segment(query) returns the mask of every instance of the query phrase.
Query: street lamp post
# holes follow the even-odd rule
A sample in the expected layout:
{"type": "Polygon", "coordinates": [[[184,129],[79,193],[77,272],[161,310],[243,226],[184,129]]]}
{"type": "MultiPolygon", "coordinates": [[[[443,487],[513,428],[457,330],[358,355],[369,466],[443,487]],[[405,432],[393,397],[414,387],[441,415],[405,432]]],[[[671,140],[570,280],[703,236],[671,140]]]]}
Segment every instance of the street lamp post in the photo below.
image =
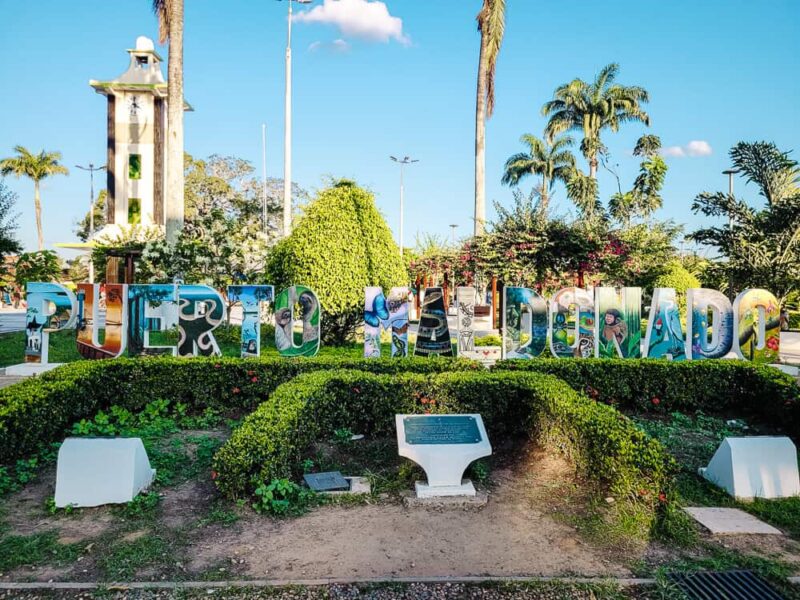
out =
{"type": "MultiPolygon", "coordinates": [[[[106,169],[106,166],[95,167],[93,163],[89,163],[88,167],[86,166],[76,165],[77,168],[90,172],[90,197],[89,220],[89,232],[88,239],[91,239],[94,233],[94,196],[93,175],[95,171],[102,171],[106,169]]],[[[94,271],[92,258],[90,254],[89,265],[89,282],[94,284],[94,271]]]]}
{"type": "Polygon", "coordinates": [[[390,159],[400,165],[400,204],[399,227],[399,240],[400,256],[403,257],[404,225],[404,167],[409,164],[419,162],[419,160],[410,158],[409,156],[399,159],[394,156],[390,156],[390,159]]]}
{"type": "Polygon", "coordinates": [[[284,189],[283,224],[284,236],[288,236],[291,232],[291,224],[292,160],[292,64],[291,43],[293,3],[309,4],[314,0],[282,0],[287,2],[288,6],[287,41],[285,60],[285,128],[284,151],[284,189]]]}
{"type": "Polygon", "coordinates": [[[456,229],[458,226],[458,224],[450,224],[451,232],[451,242],[455,247],[456,242],[455,233],[456,229]]]}
{"type": "MultiPolygon", "coordinates": [[[[728,176],[728,193],[730,198],[734,199],[734,175],[738,173],[739,169],[727,169],[721,173],[728,176]]],[[[733,283],[732,278],[729,278],[729,288],[728,293],[729,297],[733,302],[734,296],[733,283]]],[[[729,212],[728,226],[729,236],[732,236],[733,232],[733,223],[729,212]]]]}

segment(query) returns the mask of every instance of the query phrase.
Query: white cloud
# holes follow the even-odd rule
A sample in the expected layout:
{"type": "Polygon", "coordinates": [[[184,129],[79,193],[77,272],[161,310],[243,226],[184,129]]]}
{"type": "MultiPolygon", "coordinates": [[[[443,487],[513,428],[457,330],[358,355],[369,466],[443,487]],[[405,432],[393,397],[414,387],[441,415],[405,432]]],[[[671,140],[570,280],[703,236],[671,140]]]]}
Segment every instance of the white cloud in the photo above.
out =
{"type": "MultiPolygon", "coordinates": [[[[401,18],[391,16],[385,3],[377,0],[323,0],[323,4],[304,12],[294,14],[293,20],[302,23],[317,23],[333,25],[337,27],[342,35],[372,41],[387,42],[394,40],[406,45],[410,43],[409,39],[403,32],[403,23],[401,18]]],[[[345,41],[337,40],[334,44],[345,41]]]]}
{"type": "Polygon", "coordinates": [[[697,157],[708,156],[712,154],[713,150],[711,146],[707,141],[701,140],[693,140],[682,146],[669,146],[662,149],[662,156],[683,158],[686,157],[697,157]]]}
{"type": "Polygon", "coordinates": [[[325,50],[337,53],[343,53],[350,50],[350,44],[346,41],[340,38],[329,42],[315,41],[309,45],[308,50],[311,52],[315,52],[321,50],[325,50]]]}

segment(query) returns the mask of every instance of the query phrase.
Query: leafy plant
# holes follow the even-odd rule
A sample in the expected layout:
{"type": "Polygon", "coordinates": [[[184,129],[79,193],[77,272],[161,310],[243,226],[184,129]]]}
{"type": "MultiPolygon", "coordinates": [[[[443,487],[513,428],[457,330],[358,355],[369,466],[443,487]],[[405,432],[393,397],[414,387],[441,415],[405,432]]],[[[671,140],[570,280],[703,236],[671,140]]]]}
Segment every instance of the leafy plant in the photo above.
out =
{"type": "Polygon", "coordinates": [[[296,515],[305,512],[316,499],[316,495],[311,491],[285,478],[271,480],[269,483],[261,483],[254,491],[256,499],[252,506],[257,512],[274,516],[296,515]]]}

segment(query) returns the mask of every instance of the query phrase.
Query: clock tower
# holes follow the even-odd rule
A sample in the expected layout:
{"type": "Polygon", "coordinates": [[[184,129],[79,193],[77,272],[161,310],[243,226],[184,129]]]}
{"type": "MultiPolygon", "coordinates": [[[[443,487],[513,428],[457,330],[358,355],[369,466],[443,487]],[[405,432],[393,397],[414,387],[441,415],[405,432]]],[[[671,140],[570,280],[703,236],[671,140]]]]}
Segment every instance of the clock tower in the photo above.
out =
{"type": "MultiPolygon", "coordinates": [[[[107,217],[108,229],[119,230],[120,226],[139,224],[145,226],[165,226],[164,189],[166,180],[167,84],[161,70],[162,59],[155,50],[152,40],[144,36],[137,38],[135,48],[128,50],[130,61],[127,71],[113,81],[90,81],[90,85],[99,93],[107,97],[107,217]]],[[[187,104],[184,109],[192,110],[187,104]]]]}

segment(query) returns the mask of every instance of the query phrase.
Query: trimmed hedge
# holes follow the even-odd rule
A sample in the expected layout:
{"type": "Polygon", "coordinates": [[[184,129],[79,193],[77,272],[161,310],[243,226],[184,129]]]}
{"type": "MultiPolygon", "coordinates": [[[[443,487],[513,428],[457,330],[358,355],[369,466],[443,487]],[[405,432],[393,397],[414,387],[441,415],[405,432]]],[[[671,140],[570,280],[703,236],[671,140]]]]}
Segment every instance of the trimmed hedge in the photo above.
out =
{"type": "Polygon", "coordinates": [[[250,495],[259,482],[299,475],[302,471],[301,460],[315,441],[332,437],[336,429],[346,428],[370,435],[394,435],[394,415],[402,413],[481,413],[492,442],[498,445],[504,437],[526,434],[548,447],[556,449],[571,459],[581,475],[598,484],[605,494],[610,493],[620,502],[645,507],[651,525],[658,505],[667,498],[675,465],[660,443],[648,436],[614,408],[593,401],[555,377],[536,373],[451,372],[434,375],[377,375],[354,371],[306,373],[277,388],[273,395],[247,418],[215,456],[213,466],[217,487],[228,496],[234,498],[250,495]]]}
{"type": "Polygon", "coordinates": [[[376,373],[436,373],[452,370],[482,369],[479,364],[464,360],[420,359],[335,359],[331,358],[297,359],[184,358],[160,357],[156,358],[122,358],[104,361],[81,361],[65,365],[42,375],[0,390],[0,464],[8,464],[19,458],[35,453],[42,445],[58,439],[72,423],[114,405],[135,411],[155,399],[184,402],[197,409],[209,407],[225,410],[235,409],[249,411],[264,401],[281,384],[307,371],[338,369],[356,369],[376,373]]]}
{"type": "Polygon", "coordinates": [[[629,409],[670,412],[676,410],[687,412],[701,410],[709,412],[736,410],[760,419],[796,438],[800,438],[800,388],[792,377],[771,366],[754,365],[746,361],[726,360],[713,360],[673,362],[654,359],[584,359],[578,360],[532,359],[499,361],[493,368],[493,372],[536,372],[554,375],[598,401],[629,409]]]}

